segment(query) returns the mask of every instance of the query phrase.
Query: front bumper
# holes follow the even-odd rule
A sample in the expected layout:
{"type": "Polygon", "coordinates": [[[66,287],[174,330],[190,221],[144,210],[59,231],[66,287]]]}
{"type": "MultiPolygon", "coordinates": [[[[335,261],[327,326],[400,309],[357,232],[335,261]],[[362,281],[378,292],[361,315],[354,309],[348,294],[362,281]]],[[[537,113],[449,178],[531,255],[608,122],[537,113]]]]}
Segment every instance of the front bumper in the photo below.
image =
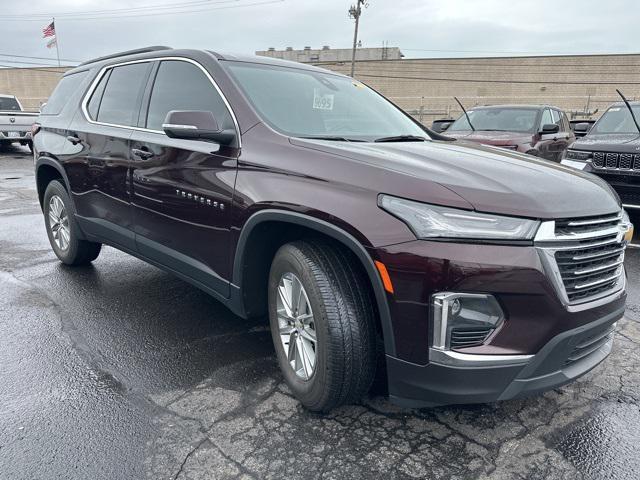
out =
{"type": "Polygon", "coordinates": [[[387,367],[390,399],[395,403],[405,407],[425,407],[452,404],[482,403],[523,397],[562,386],[585,374],[604,360],[611,353],[615,323],[624,315],[624,306],[593,322],[561,333],[554,337],[534,355],[505,357],[503,363],[496,362],[498,355],[485,356],[494,358],[493,363],[485,364],[481,361],[465,366],[447,364],[442,361],[432,361],[426,365],[420,365],[387,356],[387,367]]]}

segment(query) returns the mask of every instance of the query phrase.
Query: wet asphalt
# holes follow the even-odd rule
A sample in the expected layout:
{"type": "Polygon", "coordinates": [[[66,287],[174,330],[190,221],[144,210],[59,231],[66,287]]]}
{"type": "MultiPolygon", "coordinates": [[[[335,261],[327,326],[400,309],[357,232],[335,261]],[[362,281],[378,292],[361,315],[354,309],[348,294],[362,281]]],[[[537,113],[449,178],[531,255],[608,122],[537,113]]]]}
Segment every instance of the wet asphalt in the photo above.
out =
{"type": "Polygon", "coordinates": [[[324,417],[304,411],[283,384],[276,365],[266,320],[242,321],[204,293],[169,274],[111,248],[105,248],[91,267],[69,268],[60,264],[50,250],[36,198],[31,156],[21,147],[0,152],[0,479],[222,479],[227,478],[346,479],[393,478],[492,479],[640,479],[640,249],[628,249],[627,258],[629,298],[626,318],[618,324],[613,353],[603,364],[577,382],[534,398],[491,404],[404,411],[374,393],[361,405],[343,407],[324,417]]]}

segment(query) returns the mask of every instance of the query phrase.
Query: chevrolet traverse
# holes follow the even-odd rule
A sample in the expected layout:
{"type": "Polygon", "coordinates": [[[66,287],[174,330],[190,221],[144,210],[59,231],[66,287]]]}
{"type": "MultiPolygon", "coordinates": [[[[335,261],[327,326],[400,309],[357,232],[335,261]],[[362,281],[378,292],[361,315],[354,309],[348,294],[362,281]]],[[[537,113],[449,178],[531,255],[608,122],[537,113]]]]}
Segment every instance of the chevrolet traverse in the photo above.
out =
{"type": "Polygon", "coordinates": [[[38,193],[52,250],[63,263],[76,266],[96,260],[104,243],[167,270],[214,296],[240,317],[268,316],[278,363],[291,390],[308,410],[323,411],[358,400],[367,392],[378,369],[386,380],[390,398],[405,407],[494,401],[532,394],[570,382],[599,364],[611,351],[614,325],[623,315],[626,297],[623,258],[631,226],[615,192],[599,177],[516,152],[457,142],[427,130],[379,94],[357,80],[311,66],[267,58],[234,56],[212,52],[151,47],[89,61],[65,73],[34,127],[35,164],[38,193]]]}

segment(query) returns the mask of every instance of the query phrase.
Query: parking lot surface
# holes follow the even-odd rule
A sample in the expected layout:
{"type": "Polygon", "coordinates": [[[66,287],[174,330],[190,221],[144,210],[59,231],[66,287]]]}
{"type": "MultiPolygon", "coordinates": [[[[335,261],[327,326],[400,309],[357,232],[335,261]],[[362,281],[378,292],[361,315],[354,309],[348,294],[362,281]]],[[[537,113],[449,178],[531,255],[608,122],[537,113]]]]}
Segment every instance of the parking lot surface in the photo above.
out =
{"type": "Polygon", "coordinates": [[[603,364],[575,383],[533,398],[492,404],[409,410],[397,408],[376,392],[361,405],[340,408],[325,416],[305,412],[288,391],[277,368],[266,319],[244,322],[204,293],[171,275],[106,246],[91,267],[68,268],[59,263],[49,247],[36,197],[31,157],[25,149],[13,148],[0,153],[0,479],[75,479],[334,478],[551,479],[636,479],[640,477],[640,248],[627,250],[629,299],[626,318],[618,323],[613,353],[603,364]]]}

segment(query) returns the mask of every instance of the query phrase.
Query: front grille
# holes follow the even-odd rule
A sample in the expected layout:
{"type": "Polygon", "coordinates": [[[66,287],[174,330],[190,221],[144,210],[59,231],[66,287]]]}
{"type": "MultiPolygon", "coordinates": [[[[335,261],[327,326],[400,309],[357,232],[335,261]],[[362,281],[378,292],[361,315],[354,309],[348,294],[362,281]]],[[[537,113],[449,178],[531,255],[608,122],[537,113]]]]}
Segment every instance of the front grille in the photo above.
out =
{"type": "Polygon", "coordinates": [[[452,349],[470,347],[482,345],[494,329],[488,328],[454,328],[451,332],[451,339],[450,344],[452,349]]]}
{"type": "Polygon", "coordinates": [[[555,272],[569,303],[579,303],[612,293],[617,289],[624,270],[623,266],[625,249],[621,227],[621,215],[618,213],[609,215],[571,219],[555,220],[552,232],[547,230],[546,238],[537,238],[536,243],[550,258],[551,266],[555,272]]]}
{"type": "Polygon", "coordinates": [[[618,192],[618,194],[623,204],[628,205],[636,206],[640,205],[640,193],[639,193],[618,192]]]}
{"type": "Polygon", "coordinates": [[[593,155],[592,164],[596,169],[617,170],[636,170],[640,171],[640,154],[622,153],[622,154],[611,152],[594,152],[593,155]]]}
{"type": "Polygon", "coordinates": [[[615,323],[602,330],[601,330],[578,343],[574,348],[568,357],[565,362],[565,366],[570,365],[589,356],[591,354],[595,352],[613,338],[616,323],[615,323]]]}

